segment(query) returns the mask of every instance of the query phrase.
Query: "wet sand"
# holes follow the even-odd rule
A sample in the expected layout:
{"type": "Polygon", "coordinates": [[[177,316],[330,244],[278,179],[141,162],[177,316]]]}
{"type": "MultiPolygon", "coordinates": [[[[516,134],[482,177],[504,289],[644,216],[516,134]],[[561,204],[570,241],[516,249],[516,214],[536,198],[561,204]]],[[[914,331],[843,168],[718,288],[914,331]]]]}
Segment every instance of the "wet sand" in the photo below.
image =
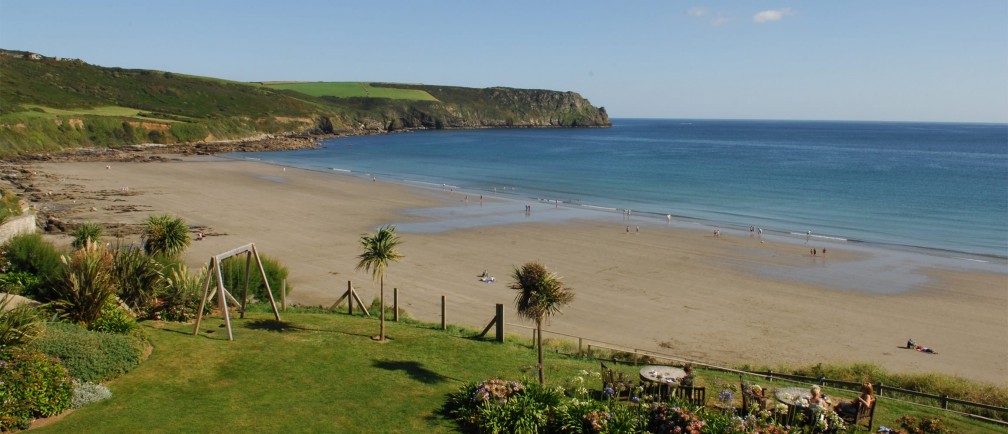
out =
{"type": "MultiPolygon", "coordinates": [[[[120,223],[106,234],[136,240],[136,229],[152,213],[168,213],[179,216],[209,236],[193,243],[186,255],[191,266],[205,266],[210,256],[253,241],[261,253],[278,258],[289,267],[294,289],[288,302],[329,306],[352,280],[366,302],[378,296],[378,286],[366,273],[354,271],[360,235],[388,222],[400,225],[405,259],[390,266],[385,286],[399,288],[401,303],[413,318],[439,321],[441,295],[448,297],[448,322],[482,328],[494,315],[494,303],[505,303],[507,322],[528,325],[513,315],[514,291],[508,288],[512,267],[531,260],[542,261],[576,291],[575,300],[548,323],[546,329],[597,341],[720,364],[795,365],[862,361],[876,363],[897,372],[941,372],[1008,387],[1008,266],[826,241],[770,235],[763,242],[746,232],[721,228],[721,237],[714,237],[712,228],[687,222],[631,217],[629,221],[618,212],[589,212],[531,201],[532,213],[526,217],[523,203],[486,196],[481,207],[478,195],[421,188],[252,162],[189,157],[166,163],[118,163],[90,162],[33,164],[36,188],[54,193],[35,205],[60,210],[64,221],[120,223]],[[940,352],[936,356],[898,348],[911,338],[940,352]],[[496,283],[482,283],[477,276],[485,269],[497,279],[496,283]],[[828,247],[827,257],[808,251],[828,247]]],[[[512,333],[528,334],[525,329],[510,327],[512,333]]]]}

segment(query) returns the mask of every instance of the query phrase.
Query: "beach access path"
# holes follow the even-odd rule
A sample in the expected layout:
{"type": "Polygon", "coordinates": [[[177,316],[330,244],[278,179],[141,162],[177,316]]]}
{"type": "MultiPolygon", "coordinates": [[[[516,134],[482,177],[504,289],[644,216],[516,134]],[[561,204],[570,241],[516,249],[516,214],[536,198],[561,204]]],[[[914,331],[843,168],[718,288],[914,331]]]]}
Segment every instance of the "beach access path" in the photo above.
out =
{"type": "MultiPolygon", "coordinates": [[[[898,372],[938,372],[1008,386],[1008,273],[939,266],[899,269],[895,276],[910,290],[884,291],[893,280],[893,263],[864,261],[872,253],[841,244],[829,246],[828,258],[812,257],[806,245],[769,238],[762,243],[745,232],[724,231],[716,239],[707,228],[690,229],[660,221],[630,221],[641,230],[625,231],[627,223],[618,212],[568,221],[536,220],[551,204],[533,202],[531,214],[522,222],[427,233],[401,233],[403,260],[389,266],[385,287],[399,287],[401,304],[415,319],[440,320],[440,296],[448,297],[448,322],[482,328],[494,315],[494,303],[504,303],[508,322],[521,322],[513,312],[514,291],[508,288],[513,267],[532,260],[542,261],[576,291],[574,301],[544,326],[547,330],[715,363],[795,366],[819,363],[872,362],[898,372]],[[873,285],[872,275],[889,276],[874,283],[881,291],[854,291],[836,271],[847,265],[864,263],[854,277],[860,285],[873,285]],[[911,337],[940,352],[932,356],[899,348],[911,337]],[[480,282],[479,275],[484,269],[497,278],[495,283],[480,282]]],[[[402,211],[427,207],[479,207],[474,194],[419,188],[350,176],[210,157],[170,157],[170,161],[143,163],[70,162],[6,165],[5,172],[20,168],[35,172],[30,184],[46,194],[35,206],[57,212],[64,221],[119,224],[105,235],[136,242],[139,225],[151,214],[166,213],[179,216],[208,236],[191,244],[186,257],[191,267],[205,266],[211,255],[254,241],[260,254],[276,257],[288,267],[294,289],[287,302],[329,306],[352,281],[366,303],[378,295],[378,285],[366,273],[355,271],[360,236],[383,224],[421,222],[424,217],[402,211]]],[[[524,204],[516,203],[515,213],[524,216],[524,204]]],[[[68,245],[69,236],[50,236],[68,245]]],[[[486,205],[499,200],[487,194],[486,205]]]]}

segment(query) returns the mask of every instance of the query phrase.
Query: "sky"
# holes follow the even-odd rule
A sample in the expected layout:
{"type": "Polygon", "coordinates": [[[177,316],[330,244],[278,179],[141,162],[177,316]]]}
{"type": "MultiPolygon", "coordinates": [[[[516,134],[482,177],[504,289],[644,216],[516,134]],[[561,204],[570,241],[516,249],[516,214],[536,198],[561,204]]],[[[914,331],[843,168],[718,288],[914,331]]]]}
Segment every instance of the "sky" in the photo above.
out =
{"type": "Polygon", "coordinates": [[[760,119],[977,122],[1008,123],[1008,0],[692,1],[688,0],[642,1],[370,1],[96,0],[90,1],[0,0],[0,48],[30,51],[47,56],[77,58],[101,66],[160,70],[244,81],[373,81],[483,87],[501,86],[578,92],[615,118],[760,119]]]}

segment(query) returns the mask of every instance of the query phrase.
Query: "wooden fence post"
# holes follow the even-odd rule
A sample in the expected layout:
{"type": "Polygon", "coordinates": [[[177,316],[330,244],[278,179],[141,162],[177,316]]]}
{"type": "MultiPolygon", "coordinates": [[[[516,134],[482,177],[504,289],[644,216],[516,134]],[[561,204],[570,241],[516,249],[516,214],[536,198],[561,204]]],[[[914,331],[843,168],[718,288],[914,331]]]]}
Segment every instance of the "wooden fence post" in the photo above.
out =
{"type": "Polygon", "coordinates": [[[583,354],[583,338],[579,337],[578,340],[578,354],[579,356],[583,354]]]}
{"type": "Polygon", "coordinates": [[[285,313],[286,311],[286,296],[285,298],[286,292],[286,279],[282,279],[281,292],[281,299],[282,309],[285,313]]]}
{"type": "Polygon", "coordinates": [[[446,330],[447,326],[446,317],[446,296],[442,295],[441,298],[441,328],[442,330],[446,330]]]}
{"type": "Polygon", "coordinates": [[[350,280],[348,280],[347,284],[348,306],[348,315],[352,316],[353,314],[353,302],[352,289],[352,285],[350,280]]]}
{"type": "Polygon", "coordinates": [[[947,410],[948,410],[948,395],[944,394],[942,395],[941,396],[941,403],[942,409],[947,410]]]}
{"type": "Polygon", "coordinates": [[[504,305],[497,303],[496,306],[496,334],[495,339],[497,342],[504,343],[504,305]]]}
{"type": "Polygon", "coordinates": [[[398,289],[394,287],[393,292],[393,310],[394,308],[393,317],[393,321],[398,323],[399,319],[398,296],[398,289]]]}

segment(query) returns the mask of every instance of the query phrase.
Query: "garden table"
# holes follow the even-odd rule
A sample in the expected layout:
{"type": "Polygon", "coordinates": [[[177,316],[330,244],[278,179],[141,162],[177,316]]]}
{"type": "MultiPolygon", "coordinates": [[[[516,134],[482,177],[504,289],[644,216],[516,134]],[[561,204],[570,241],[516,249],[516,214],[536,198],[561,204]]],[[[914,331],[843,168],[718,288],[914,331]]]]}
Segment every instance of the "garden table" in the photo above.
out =
{"type": "Polygon", "coordinates": [[[670,366],[652,365],[643,367],[640,371],[640,378],[645,381],[656,383],[660,383],[673,384],[678,382],[682,378],[686,376],[686,372],[681,368],[670,366]]]}

